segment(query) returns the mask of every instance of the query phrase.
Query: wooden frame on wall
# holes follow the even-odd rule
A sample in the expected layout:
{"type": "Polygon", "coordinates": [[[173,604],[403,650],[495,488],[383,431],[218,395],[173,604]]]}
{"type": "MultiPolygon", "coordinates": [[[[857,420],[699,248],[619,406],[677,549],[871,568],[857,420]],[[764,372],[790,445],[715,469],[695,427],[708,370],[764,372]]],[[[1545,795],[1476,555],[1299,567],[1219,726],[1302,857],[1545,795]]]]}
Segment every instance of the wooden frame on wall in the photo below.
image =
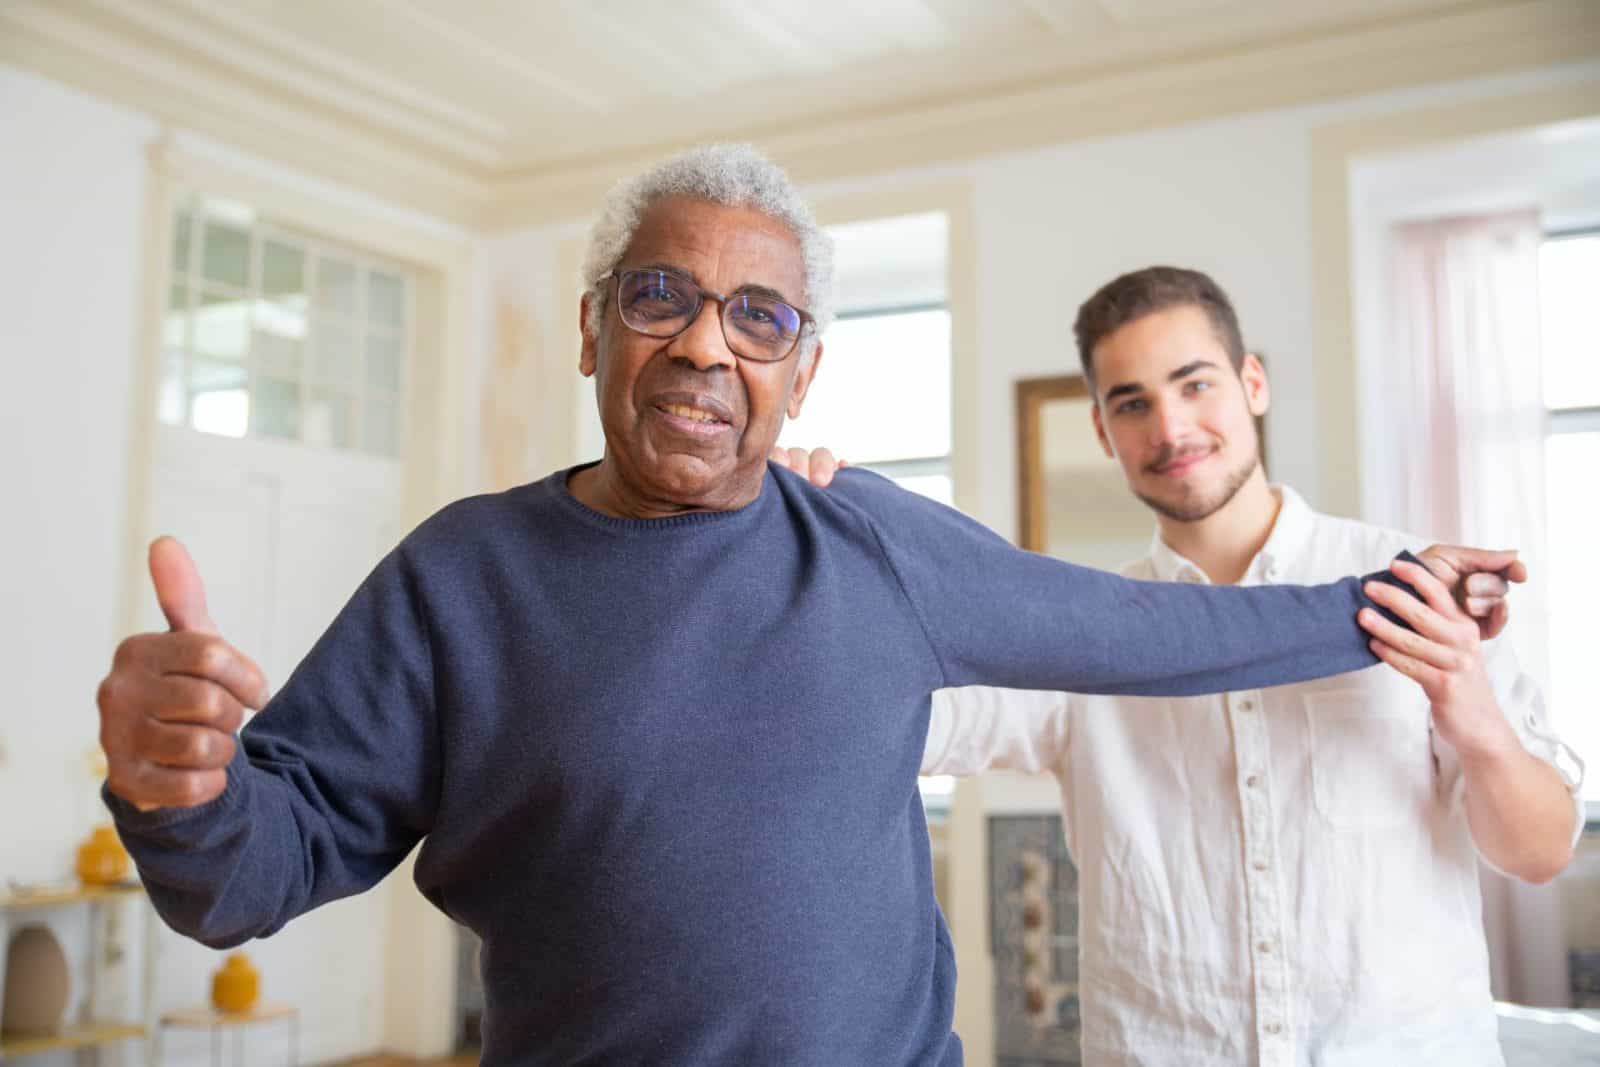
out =
{"type": "Polygon", "coordinates": [[[1030,379],[1020,379],[1015,384],[1018,461],[1018,534],[1020,546],[1028,551],[1043,552],[1047,543],[1045,526],[1044,477],[1041,444],[1041,414],[1044,403],[1055,400],[1089,398],[1090,392],[1083,375],[1064,375],[1030,379]]]}
{"type": "MultiPolygon", "coordinates": [[[[1015,385],[1015,416],[1017,440],[1018,502],[1018,544],[1025,550],[1045,553],[1047,544],[1045,494],[1041,434],[1041,417],[1043,405],[1047,402],[1068,399],[1087,399],[1092,394],[1082,374],[1016,380],[1015,385]]],[[[1265,419],[1263,415],[1255,417],[1260,461],[1263,471],[1269,470],[1265,419]]],[[[1257,353],[1257,358],[1265,363],[1264,357],[1257,353]]]]}

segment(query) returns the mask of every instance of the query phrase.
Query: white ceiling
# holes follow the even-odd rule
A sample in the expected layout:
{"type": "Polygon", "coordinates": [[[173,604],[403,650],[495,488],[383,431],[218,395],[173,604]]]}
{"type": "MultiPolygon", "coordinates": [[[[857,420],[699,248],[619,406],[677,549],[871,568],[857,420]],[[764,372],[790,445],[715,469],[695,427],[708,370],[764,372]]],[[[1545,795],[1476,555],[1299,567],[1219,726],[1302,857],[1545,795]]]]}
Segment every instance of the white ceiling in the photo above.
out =
{"type": "Polygon", "coordinates": [[[399,138],[416,140],[484,172],[517,172],[632,148],[760,132],[839,116],[993,91],[1040,79],[1289,36],[1338,30],[1463,5],[1463,0],[807,0],[448,0],[70,0],[101,17],[107,27],[160,44],[177,64],[208,64],[289,92],[320,93],[322,105],[347,109],[399,138]]]}
{"type": "MultiPolygon", "coordinates": [[[[1449,34],[1476,27],[1478,49],[1508,37],[1508,27],[1539,42],[1507,41],[1507,55],[1543,56],[1600,10],[1595,0],[806,0],[367,0],[0,0],[0,59],[32,64],[98,89],[130,96],[168,120],[226,136],[228,122],[252,126],[251,148],[316,129],[330,158],[362,145],[409,162],[413,177],[470,200],[558,174],[575,183],[631,157],[698,140],[735,137],[771,144],[826,141],[829,131],[880,126],[913,132],[923,115],[961,110],[979,129],[1020,126],[1027,117],[1012,102],[1030,98],[1060,128],[1061,86],[1087,87],[1069,107],[1081,113],[1126,106],[1129,84],[1183,112],[1183,89],[1164,80],[1177,69],[1195,70],[1201,92],[1229,76],[1274,77],[1280,98],[1307,98],[1353,83],[1344,72],[1365,64],[1378,84],[1448,72],[1449,34]],[[1435,41],[1440,55],[1385,55],[1435,41]]],[[[931,120],[920,127],[925,142],[937,139],[931,120]]]]}

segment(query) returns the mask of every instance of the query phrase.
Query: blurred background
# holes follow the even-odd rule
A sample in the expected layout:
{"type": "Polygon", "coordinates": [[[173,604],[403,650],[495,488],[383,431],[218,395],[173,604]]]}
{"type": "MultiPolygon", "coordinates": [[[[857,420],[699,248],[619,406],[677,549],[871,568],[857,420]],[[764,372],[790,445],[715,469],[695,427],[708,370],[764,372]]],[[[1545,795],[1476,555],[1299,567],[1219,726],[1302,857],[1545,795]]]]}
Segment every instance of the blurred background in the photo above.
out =
{"type": "MultiPolygon", "coordinates": [[[[0,0],[0,460],[7,475],[0,664],[12,685],[0,707],[1,927],[49,924],[72,958],[77,1042],[110,1062],[152,1059],[161,1015],[206,1001],[218,955],[150,927],[140,898],[46,909],[26,893],[71,878],[76,847],[100,821],[94,691],[120,638],[160,624],[142,559],[153,534],[177,533],[196,555],[223,632],[282,681],[375,560],[421,518],[452,498],[527,481],[601,453],[591,388],[577,373],[578,267],[589,218],[609,184],[673,149],[702,140],[750,139],[790,169],[839,243],[840,317],[807,412],[783,443],[830,447],[1020,538],[1020,513],[1105,515],[1049,541],[1047,550],[1107,567],[1143,551],[1150,526],[1074,416],[1027,480],[1019,450],[1019,391],[1077,372],[1070,325],[1078,303],[1115,274],[1160,262],[1207,270],[1228,290],[1275,386],[1265,434],[1272,472],[1320,508],[1448,540],[1522,547],[1537,577],[1515,602],[1518,649],[1545,683],[1557,726],[1577,751],[1600,758],[1600,684],[1593,653],[1600,579],[1600,4],[1590,0],[979,0],[572,2],[561,0],[0,0]]],[[[271,999],[293,1010],[298,1034],[265,1023],[248,1036],[261,1057],[327,1063],[383,1052],[429,1058],[472,1048],[478,1004],[472,944],[420,898],[402,870],[375,892],[322,909],[251,949],[271,999]]],[[[999,775],[971,782],[927,781],[941,896],[955,934],[962,976],[957,1022],[974,1066],[1076,1063],[1074,1011],[1029,1019],[1019,979],[994,963],[1014,921],[1021,852],[1060,850],[1052,783],[999,775]]],[[[1489,880],[1486,896],[1497,996],[1547,1008],[1600,1007],[1600,853],[1589,838],[1567,876],[1537,891],[1489,880]]],[[[211,1035],[177,1028],[163,1037],[163,1062],[205,1060],[211,1035]]],[[[1070,863],[1059,857],[1063,947],[1073,946],[1070,863]]]]}

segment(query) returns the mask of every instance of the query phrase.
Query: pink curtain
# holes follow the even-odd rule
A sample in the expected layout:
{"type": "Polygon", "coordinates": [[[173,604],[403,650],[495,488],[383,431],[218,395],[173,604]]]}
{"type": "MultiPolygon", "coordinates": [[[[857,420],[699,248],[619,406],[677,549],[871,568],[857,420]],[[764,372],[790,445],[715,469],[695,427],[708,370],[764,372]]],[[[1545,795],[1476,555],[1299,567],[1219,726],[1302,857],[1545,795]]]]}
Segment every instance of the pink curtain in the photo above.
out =
{"type": "MultiPolygon", "coordinates": [[[[1430,220],[1398,225],[1392,234],[1387,320],[1385,415],[1398,427],[1391,514],[1368,516],[1386,524],[1455,543],[1520,549],[1534,578],[1513,597],[1513,622],[1509,632],[1525,671],[1546,681],[1548,611],[1542,583],[1545,572],[1544,408],[1539,365],[1538,257],[1542,234],[1538,213],[1532,210],[1492,216],[1430,220]]],[[[1542,1006],[1567,1006],[1570,997],[1559,897],[1553,886],[1529,887],[1484,869],[1482,881],[1495,996],[1542,1006]]]]}

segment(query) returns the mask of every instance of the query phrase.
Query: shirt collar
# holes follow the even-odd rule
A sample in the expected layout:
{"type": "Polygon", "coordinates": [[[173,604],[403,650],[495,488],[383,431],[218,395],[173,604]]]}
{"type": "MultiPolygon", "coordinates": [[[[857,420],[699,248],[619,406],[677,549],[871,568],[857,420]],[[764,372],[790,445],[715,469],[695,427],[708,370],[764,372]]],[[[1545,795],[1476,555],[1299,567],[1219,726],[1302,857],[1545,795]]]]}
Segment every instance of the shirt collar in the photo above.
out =
{"type": "MultiPolygon", "coordinates": [[[[1285,485],[1274,485],[1272,490],[1279,495],[1281,506],[1269,537],[1247,570],[1242,584],[1277,581],[1284,570],[1294,562],[1309,540],[1313,525],[1313,513],[1309,506],[1295,490],[1285,485]]],[[[1156,579],[1165,581],[1207,582],[1208,578],[1199,567],[1167,545],[1162,539],[1158,528],[1152,539],[1150,560],[1156,579]]]]}

